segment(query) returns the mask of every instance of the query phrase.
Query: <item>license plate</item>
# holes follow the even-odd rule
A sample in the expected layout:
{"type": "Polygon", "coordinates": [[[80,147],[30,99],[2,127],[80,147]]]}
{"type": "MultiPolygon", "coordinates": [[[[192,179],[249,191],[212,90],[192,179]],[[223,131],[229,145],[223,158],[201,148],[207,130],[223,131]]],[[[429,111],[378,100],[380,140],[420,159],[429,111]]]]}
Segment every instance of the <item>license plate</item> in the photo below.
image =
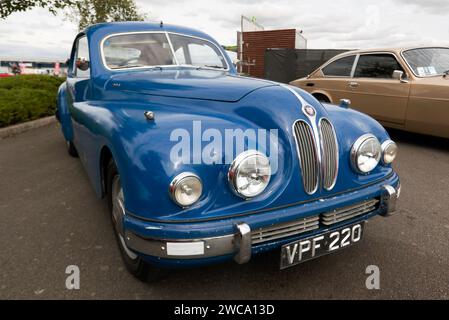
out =
{"type": "Polygon", "coordinates": [[[298,264],[308,260],[313,259],[326,254],[334,252],[347,247],[360,241],[362,236],[365,222],[361,222],[337,230],[331,231],[308,238],[299,240],[282,246],[281,251],[281,256],[280,269],[284,269],[298,264]]]}

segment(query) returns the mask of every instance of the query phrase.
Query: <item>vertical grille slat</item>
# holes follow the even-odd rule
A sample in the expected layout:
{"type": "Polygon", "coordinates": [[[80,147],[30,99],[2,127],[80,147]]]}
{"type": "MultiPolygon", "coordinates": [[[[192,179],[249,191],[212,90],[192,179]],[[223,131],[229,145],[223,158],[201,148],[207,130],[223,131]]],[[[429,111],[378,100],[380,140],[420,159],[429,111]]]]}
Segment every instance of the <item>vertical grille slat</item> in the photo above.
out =
{"type": "Polygon", "coordinates": [[[297,120],[294,124],[293,129],[297,146],[298,156],[300,161],[303,183],[305,191],[309,194],[315,193],[320,185],[325,189],[329,191],[334,187],[337,179],[338,173],[339,160],[338,143],[335,131],[330,121],[323,117],[319,122],[318,137],[319,141],[315,141],[314,129],[304,120],[297,120]],[[321,157],[317,156],[320,152],[321,157]]]}
{"type": "Polygon", "coordinates": [[[316,144],[314,138],[312,129],[309,124],[301,120],[297,120],[294,125],[294,128],[297,146],[299,152],[299,156],[301,165],[304,189],[309,194],[313,194],[317,190],[319,181],[318,179],[319,175],[319,165],[317,155],[316,144]]]}
{"type": "Polygon", "coordinates": [[[324,118],[320,120],[320,132],[322,149],[323,153],[322,157],[323,165],[322,163],[323,173],[323,185],[326,190],[331,190],[335,184],[337,178],[338,170],[338,148],[337,139],[332,124],[326,119],[324,118]]]}

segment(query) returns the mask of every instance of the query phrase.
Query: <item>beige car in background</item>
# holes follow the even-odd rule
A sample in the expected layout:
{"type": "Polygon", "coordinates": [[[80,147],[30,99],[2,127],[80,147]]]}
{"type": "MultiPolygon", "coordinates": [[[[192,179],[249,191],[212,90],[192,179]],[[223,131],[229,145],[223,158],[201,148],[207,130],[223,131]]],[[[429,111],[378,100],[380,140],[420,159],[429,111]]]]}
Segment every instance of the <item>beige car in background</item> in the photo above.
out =
{"type": "Polygon", "coordinates": [[[370,115],[387,127],[396,128],[414,132],[449,138],[449,48],[443,47],[424,47],[422,48],[370,50],[349,51],[334,57],[307,77],[296,80],[289,83],[312,93],[319,101],[338,104],[341,99],[349,99],[351,103],[350,107],[370,115]]]}

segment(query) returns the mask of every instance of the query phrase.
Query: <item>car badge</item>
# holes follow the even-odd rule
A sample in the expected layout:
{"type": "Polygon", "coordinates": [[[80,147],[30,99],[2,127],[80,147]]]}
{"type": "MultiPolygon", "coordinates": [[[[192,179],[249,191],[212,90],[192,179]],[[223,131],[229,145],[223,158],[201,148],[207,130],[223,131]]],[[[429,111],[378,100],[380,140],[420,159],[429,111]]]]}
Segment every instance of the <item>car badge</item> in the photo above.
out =
{"type": "Polygon", "coordinates": [[[307,104],[304,108],[305,113],[309,116],[311,117],[315,116],[316,112],[314,108],[308,105],[307,104]]]}

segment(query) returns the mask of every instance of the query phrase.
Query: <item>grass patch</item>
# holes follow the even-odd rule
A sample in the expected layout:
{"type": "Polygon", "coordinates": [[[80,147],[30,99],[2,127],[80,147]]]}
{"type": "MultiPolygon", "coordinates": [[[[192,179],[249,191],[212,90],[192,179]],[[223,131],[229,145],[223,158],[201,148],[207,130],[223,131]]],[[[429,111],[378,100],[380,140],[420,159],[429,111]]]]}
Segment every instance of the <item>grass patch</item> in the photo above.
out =
{"type": "Polygon", "coordinates": [[[56,100],[58,87],[66,79],[51,76],[41,75],[23,75],[11,77],[0,78],[0,127],[3,127],[52,115],[54,115],[56,108],[56,100]]]}

